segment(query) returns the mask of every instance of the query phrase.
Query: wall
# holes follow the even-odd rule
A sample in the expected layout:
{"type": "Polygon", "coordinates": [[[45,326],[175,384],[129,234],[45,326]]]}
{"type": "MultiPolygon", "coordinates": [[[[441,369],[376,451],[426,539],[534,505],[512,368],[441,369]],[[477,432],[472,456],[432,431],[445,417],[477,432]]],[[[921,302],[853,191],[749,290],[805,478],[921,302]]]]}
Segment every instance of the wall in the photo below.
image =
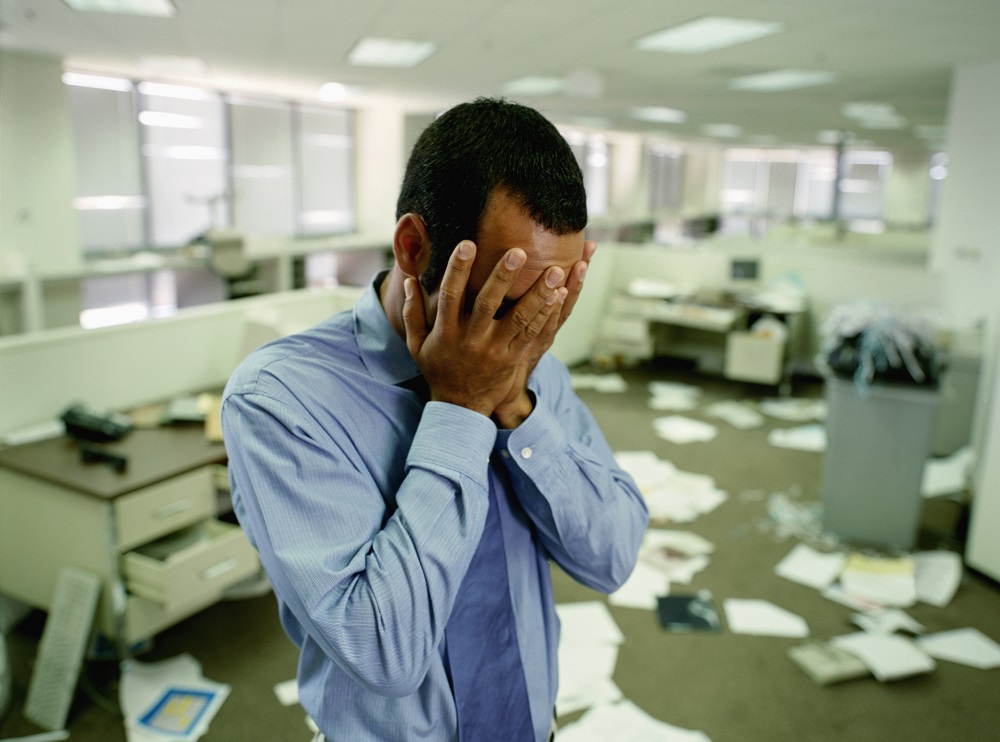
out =
{"type": "Polygon", "coordinates": [[[0,159],[3,169],[0,179],[0,279],[21,278],[26,274],[53,275],[77,269],[81,262],[78,244],[76,215],[72,207],[76,186],[72,134],[65,87],[61,80],[61,62],[57,59],[0,51],[0,159]]]}

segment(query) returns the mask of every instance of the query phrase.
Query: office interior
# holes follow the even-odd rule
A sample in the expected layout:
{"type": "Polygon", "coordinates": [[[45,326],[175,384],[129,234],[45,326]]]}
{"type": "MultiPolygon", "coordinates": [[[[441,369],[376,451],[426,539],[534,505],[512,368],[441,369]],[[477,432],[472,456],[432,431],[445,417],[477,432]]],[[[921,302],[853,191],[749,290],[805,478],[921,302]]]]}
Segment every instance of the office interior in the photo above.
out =
{"type": "MultiPolygon", "coordinates": [[[[86,648],[59,723],[77,741],[126,739],[122,659],[149,664],[189,656],[228,692],[204,732],[204,740],[310,740],[301,706],[280,699],[274,687],[294,678],[296,655],[278,623],[274,600],[227,507],[224,446],[202,421],[235,365],[254,347],[349,308],[390,257],[394,202],[410,146],[439,111],[478,95],[503,95],[543,110],[571,142],[586,177],[591,237],[599,243],[581,300],[551,350],[581,381],[580,392],[617,452],[649,451],[678,470],[712,478],[726,500],[692,519],[654,525],[698,535],[715,545],[707,566],[670,594],[710,591],[721,614],[727,599],[765,599],[806,619],[812,641],[854,633],[851,609],[773,571],[796,544],[895,560],[943,550],[961,555],[961,583],[946,606],[918,602],[905,610],[930,633],[970,628],[1000,642],[1000,210],[1000,139],[1000,6],[986,0],[836,4],[696,2],[390,2],[358,9],[316,2],[166,2],[158,17],[77,10],[75,0],[8,1],[0,5],[0,625],[3,629],[0,740],[44,733],[28,703],[65,566],[98,576],[86,648]],[[929,325],[945,362],[939,385],[902,391],[929,403],[922,439],[911,423],[890,431],[885,466],[870,465],[850,486],[963,453],[970,457],[960,485],[944,497],[909,499],[918,519],[909,542],[821,538],[836,446],[830,418],[826,450],[794,450],[768,442],[790,422],[766,416],[761,427],[740,429],[705,413],[712,402],[820,401],[832,409],[853,389],[835,386],[823,361],[831,315],[866,302],[929,325]],[[62,413],[80,402],[132,416],[137,429],[97,453],[125,453],[129,468],[119,475],[112,457],[85,464],[63,437],[62,413]],[[708,16],[763,21],[750,38],[708,51],[658,51],[656,33],[708,16]],[[685,443],[658,436],[649,390],[667,382],[695,388],[699,402],[680,414],[716,426],[715,438],[685,443]],[[363,37],[422,41],[426,58],[411,67],[356,66],[347,62],[363,37]],[[760,91],[754,76],[810,70],[802,87],[760,91]],[[218,567],[221,583],[194,588],[191,575],[218,567]],[[621,377],[624,391],[604,391],[583,381],[621,377]],[[795,515],[810,518],[805,531],[778,527],[795,515]],[[186,553],[171,561],[162,551],[172,538],[186,553]]],[[[716,633],[665,630],[655,609],[622,604],[585,590],[554,568],[557,602],[600,604],[620,627],[613,702],[713,740],[991,739],[1000,720],[995,707],[996,672],[938,658],[932,671],[892,680],[866,676],[821,686],[788,657],[804,637],[744,635],[727,623],[716,633]]],[[[864,396],[860,408],[889,421],[889,401],[864,396]]],[[[596,704],[560,717],[569,737],[596,704]]],[[[896,510],[864,518],[891,531],[901,517],[896,510]]]]}

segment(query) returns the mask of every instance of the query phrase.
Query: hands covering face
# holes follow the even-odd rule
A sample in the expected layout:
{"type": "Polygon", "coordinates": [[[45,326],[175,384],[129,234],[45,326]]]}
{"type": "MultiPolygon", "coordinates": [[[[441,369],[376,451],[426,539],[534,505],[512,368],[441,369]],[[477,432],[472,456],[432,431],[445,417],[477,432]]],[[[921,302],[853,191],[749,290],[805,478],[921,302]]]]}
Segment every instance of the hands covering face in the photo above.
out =
{"type": "Polygon", "coordinates": [[[527,255],[519,248],[512,248],[503,255],[472,302],[470,311],[464,311],[468,284],[477,249],[472,241],[462,241],[452,254],[441,282],[433,324],[428,328],[422,295],[416,278],[406,277],[404,284],[405,296],[403,314],[407,345],[430,388],[432,400],[452,403],[494,418],[501,427],[514,428],[530,414],[533,404],[526,387],[528,377],[571,312],[579,296],[587,268],[597,246],[592,242],[585,242],[582,258],[571,266],[568,276],[562,267],[554,265],[545,268],[534,283],[506,313],[496,316],[508,292],[527,262],[527,255]]]}

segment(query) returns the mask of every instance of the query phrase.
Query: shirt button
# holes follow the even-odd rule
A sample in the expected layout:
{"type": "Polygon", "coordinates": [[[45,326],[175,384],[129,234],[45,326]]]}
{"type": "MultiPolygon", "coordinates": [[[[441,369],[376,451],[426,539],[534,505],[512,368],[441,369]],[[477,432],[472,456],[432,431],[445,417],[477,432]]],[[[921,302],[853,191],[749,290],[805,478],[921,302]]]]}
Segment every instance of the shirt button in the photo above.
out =
{"type": "Polygon", "coordinates": [[[507,459],[511,458],[510,457],[510,452],[505,449],[501,449],[501,454],[502,458],[507,459]]]}
{"type": "Polygon", "coordinates": [[[532,457],[533,453],[532,449],[529,447],[523,447],[520,452],[521,457],[525,459],[529,459],[532,457]]]}

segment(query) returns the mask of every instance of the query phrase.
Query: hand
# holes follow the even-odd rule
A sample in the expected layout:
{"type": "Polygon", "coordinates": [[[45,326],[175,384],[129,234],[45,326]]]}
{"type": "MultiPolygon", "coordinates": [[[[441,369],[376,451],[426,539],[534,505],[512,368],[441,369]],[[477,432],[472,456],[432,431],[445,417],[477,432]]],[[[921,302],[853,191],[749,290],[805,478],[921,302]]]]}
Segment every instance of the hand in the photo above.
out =
{"type": "Polygon", "coordinates": [[[429,386],[432,400],[448,402],[491,416],[499,403],[510,395],[515,382],[519,382],[526,351],[547,326],[561,296],[559,285],[564,281],[563,270],[556,266],[549,267],[502,319],[494,319],[497,310],[526,261],[525,251],[515,247],[505,253],[474,300],[471,312],[463,314],[464,298],[477,247],[470,241],[462,241],[452,254],[440,286],[435,318],[431,327],[427,326],[423,300],[416,278],[407,277],[404,282],[405,297],[402,312],[407,346],[429,386]]]}
{"type": "Polygon", "coordinates": [[[533,403],[527,391],[527,380],[544,353],[550,348],[557,332],[569,317],[581,292],[587,268],[596,250],[596,242],[586,240],[581,260],[574,264],[570,271],[565,287],[558,288],[562,295],[543,329],[526,350],[524,359],[511,389],[511,393],[498,405],[494,413],[499,425],[504,428],[515,428],[533,411],[533,403]]]}

